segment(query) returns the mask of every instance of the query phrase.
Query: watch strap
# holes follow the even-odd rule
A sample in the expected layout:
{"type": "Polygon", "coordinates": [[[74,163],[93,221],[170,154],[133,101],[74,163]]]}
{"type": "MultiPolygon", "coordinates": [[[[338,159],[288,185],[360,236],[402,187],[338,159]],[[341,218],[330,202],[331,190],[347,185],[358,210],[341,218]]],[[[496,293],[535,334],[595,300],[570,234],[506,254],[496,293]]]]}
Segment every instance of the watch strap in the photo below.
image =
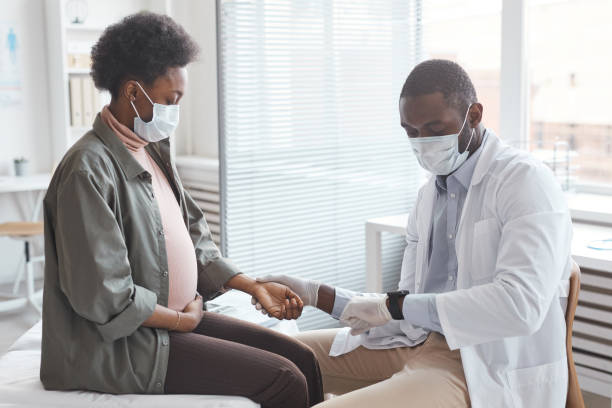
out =
{"type": "Polygon", "coordinates": [[[388,308],[391,315],[394,320],[403,320],[404,318],[403,313],[400,307],[398,301],[400,297],[405,296],[410,293],[406,289],[401,291],[396,291],[387,293],[389,301],[389,306],[388,308]]]}

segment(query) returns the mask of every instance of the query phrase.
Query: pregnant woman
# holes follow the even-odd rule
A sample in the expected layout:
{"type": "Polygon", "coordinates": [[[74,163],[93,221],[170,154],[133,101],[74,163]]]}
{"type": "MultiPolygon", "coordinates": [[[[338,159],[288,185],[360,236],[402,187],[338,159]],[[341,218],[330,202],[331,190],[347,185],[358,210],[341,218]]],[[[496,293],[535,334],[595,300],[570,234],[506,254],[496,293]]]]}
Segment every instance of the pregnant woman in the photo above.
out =
{"type": "Polygon", "coordinates": [[[137,13],[106,29],[92,51],[92,75],[97,88],[110,91],[112,100],[96,117],[92,128],[65,154],[54,175],[44,201],[46,266],[44,287],[41,380],[47,390],[90,390],[108,393],[173,393],[246,396],[264,407],[308,407],[323,400],[319,367],[312,351],[292,338],[247,322],[203,311],[203,301],[231,288],[252,294],[277,318],[297,319],[304,304],[288,287],[274,283],[259,283],[240,272],[239,268],[221,256],[214,243],[202,212],[182,186],[170,154],[171,139],[179,119],[179,104],[187,87],[187,67],[199,50],[192,38],[169,17],[150,13],[137,13]]]}

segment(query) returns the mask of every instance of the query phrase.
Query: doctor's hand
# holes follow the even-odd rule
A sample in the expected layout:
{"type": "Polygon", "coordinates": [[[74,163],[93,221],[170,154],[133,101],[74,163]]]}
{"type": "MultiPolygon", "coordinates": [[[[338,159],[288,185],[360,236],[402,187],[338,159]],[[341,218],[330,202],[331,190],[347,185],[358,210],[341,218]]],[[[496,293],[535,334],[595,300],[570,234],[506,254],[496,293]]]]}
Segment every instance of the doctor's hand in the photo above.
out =
{"type": "Polygon", "coordinates": [[[382,295],[374,297],[355,296],[346,305],[340,317],[340,322],[351,327],[350,335],[358,335],[365,332],[373,327],[381,326],[393,319],[386,304],[387,299],[387,295],[382,295]]]}
{"type": "Polygon", "coordinates": [[[285,285],[273,282],[257,282],[252,291],[253,298],[265,309],[267,314],[278,319],[297,319],[301,314],[304,304],[301,298],[293,291],[289,287],[285,285]]]}
{"type": "MultiPolygon", "coordinates": [[[[318,294],[320,283],[316,281],[303,279],[284,275],[267,275],[257,278],[257,282],[276,282],[289,287],[292,290],[302,299],[304,305],[316,307],[318,299],[318,294]]],[[[253,296],[251,303],[264,314],[268,313],[265,307],[253,296]]]]}

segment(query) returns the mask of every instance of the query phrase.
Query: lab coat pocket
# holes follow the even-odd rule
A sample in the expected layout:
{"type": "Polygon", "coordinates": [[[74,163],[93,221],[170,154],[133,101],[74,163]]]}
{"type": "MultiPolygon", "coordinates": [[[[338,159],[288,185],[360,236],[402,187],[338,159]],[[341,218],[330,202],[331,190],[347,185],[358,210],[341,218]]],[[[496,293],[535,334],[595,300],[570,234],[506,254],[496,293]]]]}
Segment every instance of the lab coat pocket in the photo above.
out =
{"type": "Polygon", "coordinates": [[[496,218],[489,218],[474,223],[472,249],[472,264],[470,270],[472,280],[472,284],[477,284],[491,282],[495,274],[495,269],[500,238],[500,229],[496,218]]]}
{"type": "Polygon", "coordinates": [[[517,406],[526,407],[560,407],[565,406],[565,399],[568,375],[567,361],[565,358],[555,362],[541,365],[533,367],[511,370],[507,372],[508,385],[511,390],[516,401],[521,400],[526,404],[517,406]],[[520,399],[516,398],[520,395],[520,399]]]}

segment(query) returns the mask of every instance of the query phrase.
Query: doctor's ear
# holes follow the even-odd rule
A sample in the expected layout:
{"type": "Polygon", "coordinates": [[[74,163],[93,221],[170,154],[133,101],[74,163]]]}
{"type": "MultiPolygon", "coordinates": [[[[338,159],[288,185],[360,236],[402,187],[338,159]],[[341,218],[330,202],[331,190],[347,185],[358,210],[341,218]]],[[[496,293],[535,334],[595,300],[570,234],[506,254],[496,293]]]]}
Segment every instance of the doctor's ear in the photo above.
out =
{"type": "Polygon", "coordinates": [[[482,120],[483,110],[483,105],[477,102],[471,105],[468,115],[468,119],[469,125],[472,128],[476,128],[480,124],[482,120]]]}

